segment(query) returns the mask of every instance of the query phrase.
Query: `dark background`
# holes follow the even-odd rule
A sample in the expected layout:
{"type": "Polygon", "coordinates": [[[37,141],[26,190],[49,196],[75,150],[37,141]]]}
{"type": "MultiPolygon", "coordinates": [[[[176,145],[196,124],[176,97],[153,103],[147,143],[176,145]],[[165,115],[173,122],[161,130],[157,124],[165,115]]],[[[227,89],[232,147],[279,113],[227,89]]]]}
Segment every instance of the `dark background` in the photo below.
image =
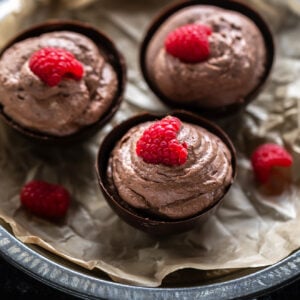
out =
{"type": "MultiPolygon", "coordinates": [[[[48,286],[43,284],[36,280],[30,277],[26,274],[12,266],[0,257],[0,299],[3,300],[27,299],[56,300],[75,300],[80,299],[56,290],[48,286]]],[[[255,300],[300,300],[300,280],[268,295],[256,298],[255,300]]]]}

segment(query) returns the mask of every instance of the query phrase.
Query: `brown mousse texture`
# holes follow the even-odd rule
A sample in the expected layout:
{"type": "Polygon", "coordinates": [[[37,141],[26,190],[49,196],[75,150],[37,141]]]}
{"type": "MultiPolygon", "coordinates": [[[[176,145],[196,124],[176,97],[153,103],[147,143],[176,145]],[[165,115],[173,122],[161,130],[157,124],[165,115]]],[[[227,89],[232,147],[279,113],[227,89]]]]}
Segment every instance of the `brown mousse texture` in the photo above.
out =
{"type": "Polygon", "coordinates": [[[117,77],[115,71],[91,39],[81,34],[67,31],[57,31],[43,34],[37,37],[28,38],[15,44],[4,52],[0,61],[0,100],[5,114],[18,124],[29,129],[58,136],[68,135],[76,132],[81,128],[94,123],[100,119],[106,112],[114,98],[117,90],[117,77]],[[45,47],[61,48],[70,51],[84,67],[84,74],[81,80],[64,79],[56,86],[50,87],[40,80],[29,68],[29,59],[34,52],[45,47]]]}
{"type": "Polygon", "coordinates": [[[179,10],[167,19],[154,34],[146,51],[146,68],[150,79],[164,95],[173,101],[204,108],[214,108],[244,102],[244,98],[259,84],[265,70],[266,52],[264,41],[261,33],[253,21],[241,13],[209,5],[194,5],[179,10]],[[167,53],[164,47],[164,42],[167,35],[175,29],[186,24],[204,24],[211,27],[212,33],[209,37],[210,55],[207,60],[197,63],[185,63],[167,53]]]}
{"type": "Polygon", "coordinates": [[[226,145],[215,135],[200,126],[183,122],[179,132],[177,138],[180,143],[185,142],[188,146],[188,157],[185,164],[177,166],[168,166],[161,164],[150,164],[143,161],[143,159],[136,154],[136,143],[143,133],[153,122],[149,121],[138,125],[130,129],[116,145],[111,154],[107,174],[111,183],[118,192],[121,199],[134,208],[159,217],[171,219],[180,219],[192,216],[202,211],[216,202],[223,196],[228,186],[232,183],[233,177],[232,175],[231,154],[226,145]]]}

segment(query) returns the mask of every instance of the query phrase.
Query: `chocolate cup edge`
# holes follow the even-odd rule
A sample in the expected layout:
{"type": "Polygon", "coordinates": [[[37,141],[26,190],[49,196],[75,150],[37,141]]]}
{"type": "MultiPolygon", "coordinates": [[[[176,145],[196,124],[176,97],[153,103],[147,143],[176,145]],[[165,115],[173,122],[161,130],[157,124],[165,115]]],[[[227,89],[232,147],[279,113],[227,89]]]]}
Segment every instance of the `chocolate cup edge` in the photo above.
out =
{"type": "Polygon", "coordinates": [[[152,218],[149,216],[142,216],[138,211],[133,208],[128,209],[126,206],[131,206],[123,202],[116,190],[111,188],[106,174],[111,152],[117,141],[132,127],[143,122],[157,119],[165,116],[166,114],[156,114],[146,113],[138,114],[131,118],[121,123],[111,130],[105,138],[99,148],[95,166],[99,186],[107,202],[119,217],[132,226],[153,235],[159,236],[168,235],[183,232],[191,229],[195,226],[205,221],[219,206],[223,201],[224,197],[230,188],[236,176],[236,153],[235,148],[229,137],[220,127],[209,120],[186,111],[181,110],[177,110],[167,114],[179,117],[183,121],[193,123],[208,129],[208,130],[216,135],[226,144],[232,155],[232,164],[233,172],[231,184],[227,187],[222,197],[207,208],[195,215],[188,218],[176,220],[168,220],[156,218],[152,218]]]}
{"type": "Polygon", "coordinates": [[[117,48],[112,40],[105,34],[96,28],[88,24],[82,22],[63,20],[65,21],[55,20],[51,20],[30,27],[22,31],[7,42],[0,52],[0,58],[5,51],[15,43],[28,38],[40,35],[44,33],[56,31],[71,31],[79,33],[89,37],[97,46],[102,53],[106,56],[109,62],[113,67],[117,75],[118,81],[118,87],[117,92],[111,104],[101,118],[97,122],[83,127],[74,133],[63,136],[58,136],[41,132],[27,128],[19,124],[3,112],[3,105],[0,105],[0,116],[4,123],[15,130],[19,133],[36,141],[40,142],[66,144],[85,139],[93,135],[107,123],[114,115],[119,108],[122,102],[127,78],[126,71],[127,67],[126,66],[125,58],[117,48]],[[100,42],[104,41],[104,47],[100,42]]]}
{"type": "Polygon", "coordinates": [[[195,112],[198,114],[206,117],[212,119],[219,117],[227,117],[235,114],[243,110],[261,91],[265,85],[272,69],[275,55],[275,45],[272,32],[263,17],[253,8],[247,4],[244,3],[237,0],[192,0],[188,1],[180,1],[166,6],[157,14],[149,25],[144,36],[140,47],[139,58],[139,66],[144,79],[150,89],[158,98],[162,102],[172,109],[183,109],[195,112]],[[159,28],[162,23],[169,17],[181,9],[192,5],[207,5],[216,6],[237,11],[252,19],[262,34],[264,41],[267,55],[265,65],[265,70],[259,84],[244,98],[242,103],[231,104],[217,108],[196,107],[192,105],[186,105],[177,102],[164,95],[150,78],[148,75],[146,65],[146,55],[147,47],[152,37],[159,28]]]}

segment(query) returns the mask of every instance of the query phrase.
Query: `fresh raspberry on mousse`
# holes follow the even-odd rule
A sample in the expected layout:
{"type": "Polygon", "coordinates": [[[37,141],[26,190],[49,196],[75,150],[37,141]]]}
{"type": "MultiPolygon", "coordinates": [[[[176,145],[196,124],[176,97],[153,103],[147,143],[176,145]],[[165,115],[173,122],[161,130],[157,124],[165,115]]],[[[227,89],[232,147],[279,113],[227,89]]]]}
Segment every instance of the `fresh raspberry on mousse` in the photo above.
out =
{"type": "Polygon", "coordinates": [[[188,155],[186,143],[180,143],[177,139],[177,134],[179,131],[181,126],[181,122],[177,117],[168,116],[159,121],[156,122],[149,127],[144,132],[142,136],[138,141],[136,145],[136,151],[137,155],[141,157],[145,162],[153,164],[162,164],[170,166],[181,165],[185,163],[188,155]]]}
{"type": "Polygon", "coordinates": [[[210,53],[210,49],[209,44],[208,37],[212,32],[211,28],[206,25],[198,24],[189,24],[177,28],[173,31],[169,33],[165,40],[165,48],[168,53],[173,56],[186,63],[196,63],[204,61],[209,57],[210,53]]]}
{"type": "Polygon", "coordinates": [[[75,57],[72,53],[64,49],[47,47],[48,48],[43,48],[33,53],[30,59],[29,64],[31,71],[50,87],[58,85],[63,78],[71,78],[75,80],[79,80],[82,78],[84,70],[82,65],[75,57]]]}

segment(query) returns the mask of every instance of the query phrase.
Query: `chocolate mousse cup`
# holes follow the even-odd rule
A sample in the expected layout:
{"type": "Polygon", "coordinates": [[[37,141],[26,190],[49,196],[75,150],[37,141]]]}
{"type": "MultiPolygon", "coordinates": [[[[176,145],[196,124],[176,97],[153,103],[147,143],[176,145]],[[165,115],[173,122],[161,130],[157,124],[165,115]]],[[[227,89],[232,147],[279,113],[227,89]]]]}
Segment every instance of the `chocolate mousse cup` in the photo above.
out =
{"type": "MultiPolygon", "coordinates": [[[[118,109],[122,101],[124,89],[126,81],[126,65],[123,55],[117,49],[111,39],[97,29],[87,24],[75,21],[49,21],[32,27],[20,33],[6,44],[0,53],[1,60],[6,51],[18,43],[47,34],[55,34],[59,35],[63,32],[68,32],[81,35],[93,44],[103,58],[105,63],[115,75],[115,90],[110,102],[97,120],[92,123],[80,125],[75,132],[64,134],[53,134],[52,132],[42,131],[27,127],[19,123],[12,117],[5,113],[5,107],[0,103],[0,116],[7,125],[27,137],[40,142],[46,142],[58,144],[63,144],[84,139],[89,137],[96,133],[99,129],[111,119],[118,109]]],[[[99,89],[104,81],[108,81],[107,70],[102,75],[101,84],[99,79],[99,89]]],[[[84,49],[85,45],[80,45],[80,48],[84,49]]],[[[60,97],[67,97],[66,93],[60,97]]],[[[86,89],[91,88],[87,85],[86,89]]],[[[76,37],[73,39],[76,41],[76,37]]],[[[72,90],[69,92],[72,94],[72,90]]]]}
{"type": "MultiPolygon", "coordinates": [[[[235,149],[231,141],[224,131],[210,121],[192,113],[184,111],[175,111],[167,115],[179,118],[183,124],[185,123],[192,126],[198,126],[207,131],[211,134],[218,138],[230,154],[230,177],[229,184],[225,186],[221,195],[215,200],[203,209],[195,214],[184,218],[168,217],[156,215],[148,211],[137,209],[131,205],[121,197],[112,178],[111,170],[112,162],[112,154],[119,141],[123,140],[127,141],[128,131],[138,127],[146,122],[153,122],[166,116],[164,115],[155,115],[146,113],[135,116],[122,123],[113,129],[106,137],[102,143],[99,150],[96,163],[96,170],[100,188],[106,200],[110,206],[119,216],[119,217],[132,226],[151,235],[160,236],[176,234],[187,231],[204,222],[214,213],[221,204],[232,183],[236,175],[236,154],[235,149]]],[[[162,184],[158,189],[153,191],[154,194],[164,186],[162,184]]],[[[199,182],[201,185],[201,180],[199,175],[199,182]]],[[[179,189],[184,187],[177,186],[179,189]]],[[[170,181],[177,181],[173,179],[170,181]]]]}
{"type": "MultiPolygon", "coordinates": [[[[270,73],[273,64],[274,54],[274,43],[272,34],[270,28],[258,12],[246,4],[236,0],[193,0],[191,1],[183,1],[169,6],[160,12],[154,19],[150,25],[146,33],[140,48],[140,65],[143,76],[149,87],[159,99],[171,108],[189,110],[193,112],[215,120],[224,117],[238,115],[243,109],[248,104],[257,96],[263,87],[270,73]],[[160,47],[163,47],[165,32],[162,34],[163,30],[167,31],[167,22],[171,19],[185,10],[196,8],[200,10],[199,6],[206,7],[216,7],[216,14],[222,15],[222,12],[218,9],[225,10],[230,14],[231,12],[240,14],[250,20],[256,29],[261,33],[260,37],[261,43],[255,38],[252,46],[254,50],[260,46],[265,48],[264,60],[260,62],[262,66],[261,74],[257,75],[257,82],[252,85],[254,86],[249,88],[245,95],[237,97],[233,102],[227,95],[232,91],[239,89],[243,90],[243,86],[248,84],[246,75],[244,76],[245,82],[241,85],[234,86],[234,81],[229,82],[225,90],[227,92],[222,95],[221,83],[222,77],[226,75],[227,70],[223,70],[220,74],[217,71],[215,78],[209,77],[203,79],[209,81],[209,86],[208,90],[212,92],[212,97],[204,97],[204,102],[196,100],[190,101],[184,96],[184,92],[178,92],[175,99],[161,90],[158,84],[163,85],[161,78],[156,82],[153,77],[153,73],[155,62],[153,55],[148,52],[150,48],[156,48],[151,44],[159,32],[160,47]],[[218,105],[215,99],[219,93],[221,100],[218,105]],[[148,55],[152,55],[149,60],[148,55]]],[[[195,16],[198,12],[192,17],[187,17],[187,24],[198,22],[211,26],[213,34],[208,38],[210,42],[213,40],[214,30],[218,30],[218,24],[211,23],[207,24],[201,20],[195,21],[195,16]]],[[[240,67],[234,71],[234,75],[229,75],[237,81],[241,80],[243,69],[242,64],[243,58],[239,58],[240,67]]],[[[173,88],[167,87],[176,94],[176,89],[180,89],[180,79],[174,80],[175,76],[171,78],[167,73],[166,78],[174,84],[173,88]]],[[[160,70],[161,74],[166,74],[166,69],[171,69],[170,65],[175,60],[169,59],[164,64],[164,71],[160,70]]],[[[184,68],[178,65],[172,66],[172,70],[180,70],[181,75],[184,74],[184,68]]],[[[182,84],[190,90],[197,84],[193,82],[182,84]]],[[[235,25],[221,16],[221,20],[228,22],[225,26],[229,25],[235,29],[235,25]]],[[[215,61],[208,60],[208,65],[215,67],[219,67],[215,61]]],[[[178,18],[174,23],[176,27],[184,25],[178,18]]],[[[222,49],[216,49],[216,44],[212,43],[211,46],[212,51],[222,51],[222,49]]],[[[226,37],[222,31],[223,38],[222,43],[226,44],[226,37]]],[[[191,64],[186,64],[187,70],[193,68],[191,64]]],[[[236,36],[236,40],[240,40],[240,36],[236,36]]],[[[222,23],[219,28],[224,28],[222,23]]],[[[240,52],[237,48],[236,54],[240,52]]],[[[208,18],[202,15],[201,18],[208,18]]],[[[212,18],[217,17],[212,14],[212,18]]],[[[213,56],[213,59],[218,58],[213,56]]],[[[225,66],[224,62],[221,63],[225,66]]]]}

